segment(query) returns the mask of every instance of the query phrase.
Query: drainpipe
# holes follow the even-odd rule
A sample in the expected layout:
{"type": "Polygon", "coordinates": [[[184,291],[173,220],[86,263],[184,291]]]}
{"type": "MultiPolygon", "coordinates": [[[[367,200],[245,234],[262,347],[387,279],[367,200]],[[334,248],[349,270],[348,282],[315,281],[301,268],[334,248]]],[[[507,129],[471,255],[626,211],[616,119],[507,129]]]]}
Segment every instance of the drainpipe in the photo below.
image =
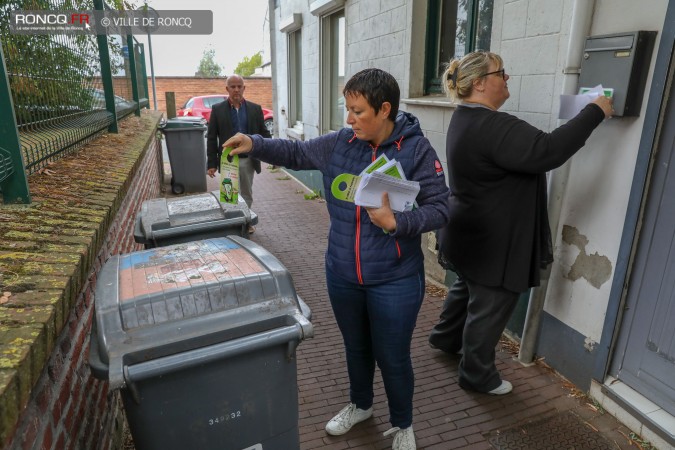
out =
{"type": "Polygon", "coordinates": [[[281,116],[279,113],[276,81],[277,79],[276,48],[277,29],[276,18],[275,0],[268,0],[269,37],[270,39],[270,51],[269,60],[271,64],[272,72],[272,98],[274,115],[277,119],[274,122],[274,131],[277,133],[272,133],[272,137],[279,137],[279,124],[281,116]]]}
{"type": "MultiPolygon", "coordinates": [[[[562,94],[576,94],[578,89],[578,80],[585,41],[590,32],[595,0],[574,0],[567,52],[563,72],[564,76],[562,94]]],[[[534,353],[537,341],[541,315],[543,311],[552,265],[551,265],[542,273],[540,286],[531,290],[518,359],[522,364],[531,364],[534,358],[534,353]]],[[[570,161],[568,160],[564,165],[549,173],[548,186],[548,205],[549,221],[553,236],[554,245],[559,234],[559,226],[561,210],[570,172],[570,161]]],[[[562,124],[559,120],[557,126],[562,124]]]]}

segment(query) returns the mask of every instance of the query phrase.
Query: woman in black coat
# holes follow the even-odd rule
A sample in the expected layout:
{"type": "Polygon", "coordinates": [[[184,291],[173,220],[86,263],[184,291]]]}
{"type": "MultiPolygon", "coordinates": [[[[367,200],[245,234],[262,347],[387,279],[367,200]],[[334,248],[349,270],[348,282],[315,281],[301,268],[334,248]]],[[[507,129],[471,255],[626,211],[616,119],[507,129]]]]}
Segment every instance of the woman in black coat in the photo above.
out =
{"type": "Polygon", "coordinates": [[[501,56],[488,52],[474,52],[450,62],[443,76],[445,92],[460,102],[448,127],[446,147],[450,190],[450,223],[440,234],[440,255],[459,275],[448,293],[439,322],[432,331],[429,340],[432,347],[451,353],[463,353],[459,367],[459,383],[462,388],[499,395],[512,391],[512,385],[500,377],[495,365],[495,348],[521,293],[540,283],[539,272],[553,260],[547,209],[546,172],[560,166],[583,146],[594,129],[613,112],[610,99],[599,97],[587,106],[574,118],[551,133],[546,133],[511,115],[497,111],[509,97],[506,74],[501,56]]]}

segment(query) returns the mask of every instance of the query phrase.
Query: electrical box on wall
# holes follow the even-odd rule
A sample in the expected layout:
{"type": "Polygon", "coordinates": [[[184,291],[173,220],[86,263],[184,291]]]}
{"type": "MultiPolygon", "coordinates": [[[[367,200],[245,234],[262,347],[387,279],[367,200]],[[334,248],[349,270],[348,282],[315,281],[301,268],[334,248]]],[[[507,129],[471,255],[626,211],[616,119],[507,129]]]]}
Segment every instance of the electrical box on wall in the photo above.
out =
{"type": "Polygon", "coordinates": [[[613,89],[613,106],[615,111],[614,116],[639,116],[643,98],[645,86],[656,35],[655,31],[638,31],[590,37],[586,39],[579,80],[580,90],[593,87],[600,84],[605,88],[613,89]]]}

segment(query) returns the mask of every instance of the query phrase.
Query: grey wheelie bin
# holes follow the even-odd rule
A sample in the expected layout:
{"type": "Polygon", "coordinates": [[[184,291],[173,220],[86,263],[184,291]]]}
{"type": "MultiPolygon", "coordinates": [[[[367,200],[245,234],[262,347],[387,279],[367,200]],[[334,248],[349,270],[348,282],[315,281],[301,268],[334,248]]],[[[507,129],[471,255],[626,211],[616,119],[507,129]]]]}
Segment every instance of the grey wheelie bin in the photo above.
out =
{"type": "Polygon", "coordinates": [[[171,185],[173,194],[203,192],[207,191],[206,170],[206,155],[205,134],[207,130],[207,123],[205,119],[198,117],[180,117],[161,122],[158,128],[165,136],[172,174],[171,185]]]}
{"type": "Polygon", "coordinates": [[[144,244],[145,249],[211,238],[233,235],[248,237],[248,225],[256,225],[258,221],[257,215],[249,209],[244,200],[240,198],[237,205],[220,202],[220,194],[217,190],[209,193],[172,198],[157,198],[145,201],[136,217],[134,236],[135,242],[144,244]]]}
{"type": "Polygon", "coordinates": [[[299,446],[296,348],[301,341],[314,335],[310,312],[296,294],[290,274],[276,258],[256,244],[236,235],[162,247],[111,257],[101,270],[95,292],[95,316],[91,334],[89,364],[95,377],[108,380],[111,390],[120,390],[131,433],[137,450],[159,449],[297,450],[299,446]]]}

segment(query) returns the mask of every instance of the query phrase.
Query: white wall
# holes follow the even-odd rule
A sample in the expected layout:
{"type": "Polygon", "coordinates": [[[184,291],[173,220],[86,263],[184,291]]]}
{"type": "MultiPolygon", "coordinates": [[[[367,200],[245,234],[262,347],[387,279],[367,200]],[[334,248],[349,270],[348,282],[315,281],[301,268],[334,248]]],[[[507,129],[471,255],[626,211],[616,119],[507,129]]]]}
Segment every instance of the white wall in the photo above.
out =
{"type": "MultiPolygon", "coordinates": [[[[572,158],[570,169],[570,180],[562,206],[560,224],[568,226],[573,235],[582,235],[588,242],[585,246],[570,244],[571,239],[562,239],[558,233],[556,245],[556,264],[552,273],[545,310],[585,336],[589,349],[595,346],[601,337],[603,320],[608,303],[611,285],[614,274],[635,165],[659,39],[657,35],[644,95],[640,117],[615,118],[604,121],[588,141],[585,148],[572,158]],[[570,276],[570,269],[576,264],[583,277],[573,281],[570,276]],[[602,269],[608,262],[611,266],[611,273],[606,279],[602,269]]],[[[662,29],[668,0],[651,1],[648,7],[641,3],[628,0],[597,0],[591,28],[591,36],[630,31],[647,30],[658,31],[662,29]]]]}
{"type": "Polygon", "coordinates": [[[309,12],[307,0],[283,0],[275,11],[276,17],[276,28],[273,32],[276,43],[276,54],[273,59],[277,67],[275,84],[277,88],[278,109],[275,113],[275,117],[280,117],[278,129],[280,138],[288,137],[285,132],[288,127],[289,84],[288,79],[288,35],[279,31],[279,23],[296,12],[302,15],[302,95],[303,117],[303,132],[306,140],[319,136],[319,76],[319,19],[309,12]]]}

